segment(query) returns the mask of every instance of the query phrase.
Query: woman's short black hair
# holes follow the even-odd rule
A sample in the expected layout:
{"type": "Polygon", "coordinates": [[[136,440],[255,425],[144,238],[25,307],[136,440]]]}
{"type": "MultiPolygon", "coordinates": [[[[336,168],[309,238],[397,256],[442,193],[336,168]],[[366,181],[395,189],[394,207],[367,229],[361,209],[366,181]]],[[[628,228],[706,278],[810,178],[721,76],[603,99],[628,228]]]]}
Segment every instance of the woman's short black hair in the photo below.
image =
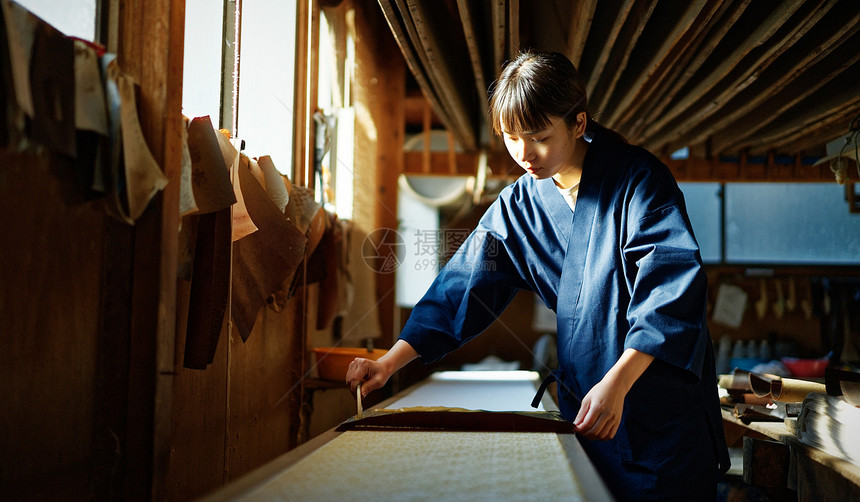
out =
{"type": "Polygon", "coordinates": [[[510,132],[532,132],[542,130],[549,126],[551,117],[561,117],[569,127],[575,122],[577,115],[584,110],[588,116],[586,91],[584,81],[570,60],[563,54],[555,52],[523,52],[506,64],[499,78],[492,88],[489,104],[489,120],[494,132],[500,135],[503,128],[510,132]]]}

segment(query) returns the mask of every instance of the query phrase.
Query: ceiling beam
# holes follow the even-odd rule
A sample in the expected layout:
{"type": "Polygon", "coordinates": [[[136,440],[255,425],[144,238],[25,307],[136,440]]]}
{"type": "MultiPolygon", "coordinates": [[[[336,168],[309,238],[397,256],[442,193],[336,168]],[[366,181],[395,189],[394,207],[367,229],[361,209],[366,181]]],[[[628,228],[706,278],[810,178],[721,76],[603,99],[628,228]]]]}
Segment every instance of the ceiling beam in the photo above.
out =
{"type": "MultiPolygon", "coordinates": [[[[574,3],[570,18],[569,29],[567,33],[566,54],[576,67],[580,67],[583,52],[594,18],[597,4],[597,0],[579,0],[574,3]]],[[[566,2],[570,0],[558,0],[556,1],[566,2]]]]}
{"type": "Polygon", "coordinates": [[[469,58],[475,78],[475,82],[478,95],[479,110],[483,119],[487,114],[487,99],[479,99],[486,96],[488,87],[487,80],[484,73],[481,45],[479,37],[473,20],[481,18],[477,14],[475,2],[468,0],[457,0],[457,5],[469,53],[469,58]]]}
{"type": "Polygon", "coordinates": [[[520,16],[519,12],[520,4],[520,0],[508,0],[508,58],[514,58],[520,49],[520,16]]]}
{"type": "Polygon", "coordinates": [[[626,88],[627,90],[616,105],[611,106],[611,114],[604,119],[605,123],[614,127],[625,114],[628,108],[635,104],[647,82],[654,77],[657,71],[666,60],[666,58],[672,55],[675,48],[679,43],[683,44],[686,36],[706,4],[706,0],[698,0],[690,3],[681,15],[673,21],[671,26],[665,28],[666,35],[661,44],[651,57],[640,66],[633,80],[626,88]]]}
{"type": "Polygon", "coordinates": [[[598,81],[610,56],[618,42],[619,34],[624,26],[629,22],[628,18],[636,1],[634,0],[624,0],[618,11],[614,16],[615,21],[611,25],[609,32],[605,34],[604,42],[600,49],[600,53],[590,73],[586,86],[587,95],[591,96],[598,81]]]}
{"type": "Polygon", "coordinates": [[[491,27],[492,39],[492,48],[491,52],[493,59],[493,66],[495,69],[494,80],[500,76],[502,66],[505,60],[505,46],[507,28],[506,25],[506,18],[507,4],[506,0],[491,0],[491,17],[492,23],[491,27]]]}
{"type": "Polygon", "coordinates": [[[732,98],[755,81],[763,70],[767,68],[776,58],[791,47],[815,23],[811,22],[814,18],[820,18],[828,8],[820,9],[826,3],[832,6],[834,0],[826,2],[819,0],[815,5],[797,2],[788,2],[781,4],[755,32],[733,52],[732,56],[707,79],[689,93],[686,98],[646,129],[642,139],[652,144],[656,143],[664,144],[676,141],[689,129],[702,122],[722,108],[732,98]],[[782,28],[791,21],[793,16],[802,6],[807,14],[786,33],[782,28]],[[755,59],[739,66],[748,55],[755,59]],[[784,33],[780,38],[773,36],[780,32],[784,33]],[[661,139],[653,139],[659,134],[661,139]],[[663,131],[668,126],[669,130],[663,131]]]}
{"type": "Polygon", "coordinates": [[[625,127],[625,131],[631,138],[640,138],[643,129],[672,102],[677,94],[704,63],[744,11],[751,0],[732,1],[719,1],[717,8],[701,26],[693,41],[673,65],[662,72],[665,76],[661,85],[652,88],[661,90],[637,102],[637,110],[625,127]]]}
{"type": "MultiPolygon", "coordinates": [[[[737,107],[728,107],[729,113],[713,121],[712,131],[719,131],[713,134],[714,152],[726,152],[737,148],[750,136],[769,126],[772,121],[763,117],[776,117],[783,111],[792,109],[827,84],[860,62],[860,51],[855,50],[860,44],[860,12],[824,42],[814,46],[802,57],[787,57],[785,63],[796,69],[792,72],[790,68],[776,70],[777,80],[763,83],[744,95],[737,107]]],[[[684,137],[675,145],[704,141],[709,131],[684,137]]]]}
{"type": "Polygon", "coordinates": [[[394,3],[394,0],[378,0],[379,5],[399,47],[407,65],[411,73],[419,85],[425,97],[431,104],[436,115],[448,130],[453,130],[451,119],[441,105],[438,97],[430,84],[424,68],[406,33],[406,29],[394,3]]]}
{"type": "Polygon", "coordinates": [[[800,105],[804,107],[804,113],[782,122],[771,127],[746,141],[750,153],[755,154],[773,150],[794,153],[797,149],[796,143],[809,135],[819,134],[823,131],[830,131],[834,129],[840,129],[847,130],[847,125],[857,114],[860,109],[860,93],[849,87],[835,93],[827,93],[827,98],[823,100],[817,99],[808,99],[800,105]]]}
{"type": "MultiPolygon", "coordinates": [[[[661,94],[692,54],[691,48],[694,48],[707,33],[723,2],[719,0],[710,0],[700,9],[694,6],[680,22],[687,23],[679,33],[676,42],[670,46],[668,51],[641,86],[636,89],[636,96],[617,118],[613,123],[617,127],[622,128],[626,134],[632,134],[633,130],[632,125],[641,122],[647,122],[647,117],[640,113],[641,109],[654,101],[657,95],[661,94]]],[[[613,110],[617,112],[622,110],[613,110]]]]}
{"type": "Polygon", "coordinates": [[[613,46],[617,52],[624,52],[620,56],[616,54],[601,72],[603,74],[598,82],[593,85],[589,85],[588,93],[590,102],[590,110],[598,116],[604,110],[609,98],[614,92],[623,71],[627,66],[632,52],[636,45],[657,4],[657,0],[649,0],[636,3],[632,13],[619,34],[617,42],[613,46]],[[597,86],[599,92],[595,92],[594,87],[597,86]],[[590,97],[595,96],[595,100],[590,97]]]}

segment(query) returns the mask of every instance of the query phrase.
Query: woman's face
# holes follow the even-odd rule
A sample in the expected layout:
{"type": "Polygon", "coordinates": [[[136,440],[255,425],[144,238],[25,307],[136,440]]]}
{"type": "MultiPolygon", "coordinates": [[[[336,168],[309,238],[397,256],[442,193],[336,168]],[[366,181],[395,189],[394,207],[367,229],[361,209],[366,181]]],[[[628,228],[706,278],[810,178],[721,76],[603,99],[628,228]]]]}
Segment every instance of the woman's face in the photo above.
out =
{"type": "Polygon", "coordinates": [[[576,165],[576,158],[577,139],[581,137],[585,127],[585,112],[581,112],[577,117],[577,123],[569,129],[562,118],[556,117],[550,117],[550,125],[545,129],[538,131],[508,131],[502,123],[502,133],[507,150],[514,160],[530,175],[536,179],[546,179],[575,167],[582,167],[576,165]]]}

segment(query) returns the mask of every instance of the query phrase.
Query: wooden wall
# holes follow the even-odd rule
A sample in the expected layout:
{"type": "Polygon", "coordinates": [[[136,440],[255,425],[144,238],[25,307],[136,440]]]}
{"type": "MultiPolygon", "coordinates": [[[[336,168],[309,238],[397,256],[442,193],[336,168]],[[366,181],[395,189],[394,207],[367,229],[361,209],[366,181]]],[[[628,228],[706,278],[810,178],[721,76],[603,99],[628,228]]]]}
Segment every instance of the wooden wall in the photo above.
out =
{"type": "Polygon", "coordinates": [[[99,357],[100,310],[102,305],[103,259],[105,252],[108,226],[100,202],[82,202],[75,192],[74,168],[70,162],[46,155],[25,155],[0,152],[0,207],[3,212],[0,281],[0,394],[3,398],[0,411],[0,500],[27,500],[50,499],[60,494],[68,494],[67,500],[85,499],[89,489],[91,461],[94,455],[96,392],[99,357]]]}
{"type": "MultiPolygon", "coordinates": [[[[135,226],[120,224],[107,217],[101,200],[83,201],[72,160],[34,149],[25,154],[0,153],[0,207],[4,208],[3,243],[0,249],[4,272],[0,287],[2,406],[0,464],[0,500],[146,500],[158,493],[168,436],[165,431],[172,376],[178,182],[171,185],[154,199],[135,226]]],[[[184,1],[156,0],[148,3],[114,0],[107,3],[121,37],[112,37],[111,51],[117,53],[121,68],[140,85],[139,114],[144,135],[156,160],[175,182],[179,164],[182,45],[184,1]]]]}
{"type": "Polygon", "coordinates": [[[166,500],[187,500],[199,497],[257,467],[296,446],[298,442],[298,420],[301,391],[299,377],[293,371],[302,355],[296,348],[296,322],[303,318],[301,291],[280,313],[264,306],[246,343],[235,333],[231,336],[225,323],[213,363],[204,370],[182,368],[184,333],[178,329],[176,375],[174,385],[169,471],[166,482],[166,500]]]}

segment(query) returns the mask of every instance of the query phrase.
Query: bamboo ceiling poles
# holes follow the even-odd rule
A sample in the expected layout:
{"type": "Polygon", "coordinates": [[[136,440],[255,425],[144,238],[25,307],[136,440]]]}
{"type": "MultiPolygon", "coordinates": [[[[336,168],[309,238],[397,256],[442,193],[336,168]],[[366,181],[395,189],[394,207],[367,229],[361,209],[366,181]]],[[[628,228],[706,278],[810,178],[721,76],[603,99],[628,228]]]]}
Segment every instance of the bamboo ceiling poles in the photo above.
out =
{"type": "MultiPolygon", "coordinates": [[[[831,111],[837,123],[860,111],[860,104],[851,98],[860,62],[855,51],[859,14],[855,0],[756,2],[748,0],[697,0],[683,6],[651,0],[622,0],[611,2],[550,0],[530,3],[512,0],[439,0],[433,13],[414,0],[378,0],[411,72],[441,121],[468,151],[469,117],[483,115],[486,90],[512,52],[523,48],[567,53],[587,82],[591,112],[598,121],[653,151],[673,151],[687,146],[697,156],[710,143],[712,155],[737,156],[744,150],[754,154],[773,150],[782,155],[822,155],[826,142],[838,135],[839,125],[820,119],[831,111]],[[824,102],[832,104],[825,110],[819,105],[824,102]],[[457,85],[450,86],[449,75],[457,85]]],[[[481,123],[473,136],[486,143],[486,123],[481,123]]]]}

